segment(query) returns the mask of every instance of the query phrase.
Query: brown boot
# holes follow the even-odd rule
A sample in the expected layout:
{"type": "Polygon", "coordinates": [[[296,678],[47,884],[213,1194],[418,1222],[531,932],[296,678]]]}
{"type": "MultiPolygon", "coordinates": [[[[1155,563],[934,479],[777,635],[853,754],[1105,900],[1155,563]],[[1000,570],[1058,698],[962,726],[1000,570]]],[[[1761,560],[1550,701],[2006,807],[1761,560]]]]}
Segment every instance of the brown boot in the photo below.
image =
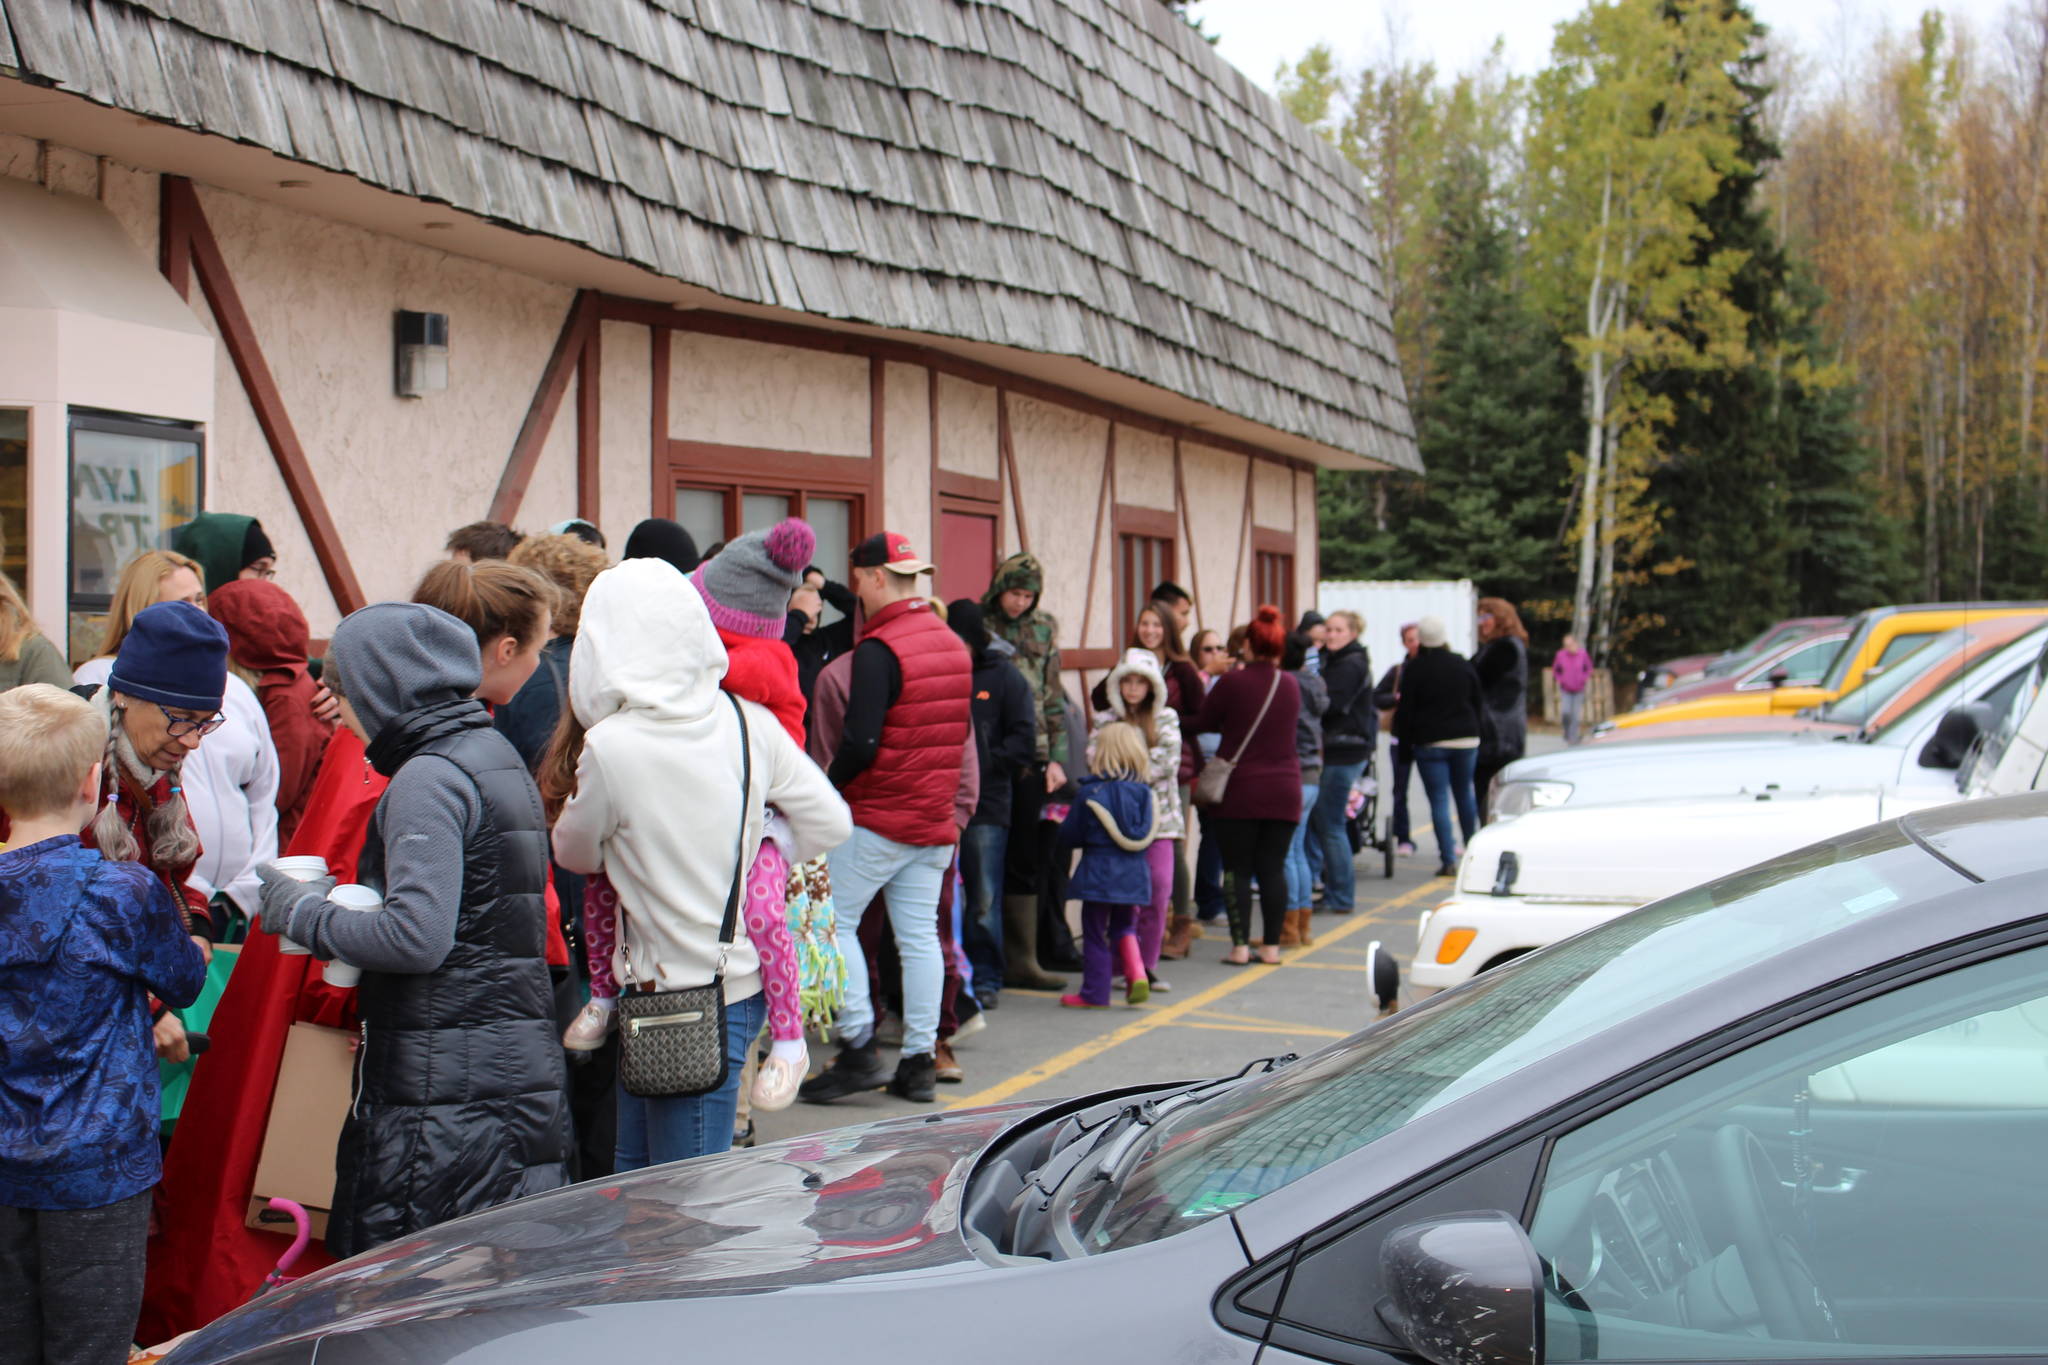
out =
{"type": "Polygon", "coordinates": [[[1284,913],[1282,927],[1278,945],[1283,948],[1299,946],[1300,940],[1297,927],[1300,911],[1289,910],[1284,913]]]}
{"type": "Polygon", "coordinates": [[[1312,932],[1312,922],[1313,910],[1305,908],[1297,912],[1298,920],[1297,932],[1300,946],[1305,948],[1314,946],[1315,942],[1312,932]]]}
{"type": "Polygon", "coordinates": [[[1005,897],[1003,917],[1005,944],[1004,987],[1053,991],[1064,990],[1067,984],[1066,979],[1045,973],[1040,966],[1037,955],[1038,903],[1036,896],[1011,895],[1005,897]]]}
{"type": "Polygon", "coordinates": [[[1173,960],[1185,959],[1189,953],[1191,944],[1200,934],[1199,926],[1192,916],[1176,915],[1171,917],[1166,937],[1161,948],[1160,957],[1173,960]]]}

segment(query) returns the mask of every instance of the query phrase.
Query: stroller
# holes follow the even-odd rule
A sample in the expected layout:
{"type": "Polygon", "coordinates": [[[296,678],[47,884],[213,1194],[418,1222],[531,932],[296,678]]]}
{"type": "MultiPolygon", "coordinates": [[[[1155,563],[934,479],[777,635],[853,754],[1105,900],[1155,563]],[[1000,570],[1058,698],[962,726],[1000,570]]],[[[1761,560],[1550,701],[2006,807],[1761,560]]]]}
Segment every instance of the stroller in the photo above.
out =
{"type": "Polygon", "coordinates": [[[1394,877],[1396,854],[1390,823],[1381,817],[1378,751],[1376,744],[1361,776],[1354,784],[1347,802],[1346,828],[1350,846],[1354,855],[1371,846],[1381,855],[1384,877],[1394,877]]]}

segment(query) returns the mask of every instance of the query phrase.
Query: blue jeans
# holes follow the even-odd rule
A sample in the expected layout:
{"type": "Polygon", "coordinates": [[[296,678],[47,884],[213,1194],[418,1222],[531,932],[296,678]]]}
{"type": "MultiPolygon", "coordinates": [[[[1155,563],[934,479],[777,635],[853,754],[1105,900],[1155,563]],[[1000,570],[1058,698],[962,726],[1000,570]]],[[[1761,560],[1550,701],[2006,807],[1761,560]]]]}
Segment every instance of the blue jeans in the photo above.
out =
{"type": "Polygon", "coordinates": [[[836,1018],[836,1030],[844,1043],[862,1045],[872,1036],[874,1020],[869,974],[858,935],[863,912],[877,894],[883,893],[900,963],[904,1010],[903,1055],[933,1055],[940,1018],[945,968],[937,929],[943,880],[954,853],[953,845],[918,846],[901,843],[857,825],[851,838],[828,854],[835,907],[844,907],[837,919],[838,944],[847,967],[844,997],[836,1018]]]}
{"type": "Polygon", "coordinates": [[[1365,771],[1365,759],[1351,763],[1325,765],[1311,818],[1308,838],[1323,849],[1322,871],[1326,909],[1346,913],[1355,907],[1355,870],[1346,822],[1346,809],[1352,787],[1365,771]]]}
{"type": "Polygon", "coordinates": [[[971,824],[962,833],[959,848],[959,871],[964,909],[962,929],[964,947],[971,966],[974,993],[985,1000],[999,993],[1005,970],[1002,914],[1006,848],[1009,834],[1008,825],[971,824]]]}
{"type": "Polygon", "coordinates": [[[1306,836],[1311,816],[1320,791],[1319,784],[1305,784],[1302,789],[1302,810],[1289,847],[1287,866],[1289,893],[1289,908],[1296,910],[1310,908],[1313,902],[1313,878],[1306,849],[1306,836]]]}
{"type": "Polygon", "coordinates": [[[1446,748],[1438,746],[1425,746],[1415,749],[1414,762],[1420,773],[1430,804],[1441,864],[1447,867],[1453,865],[1463,841],[1454,836],[1461,831],[1464,840],[1469,840],[1478,824],[1478,816],[1474,780],[1478,752],[1476,748],[1446,748]],[[1451,808],[1455,800],[1458,830],[1453,829],[1451,808]]]}
{"type": "Polygon", "coordinates": [[[631,1095],[622,1087],[618,1090],[615,1172],[622,1173],[729,1150],[736,1123],[738,1098],[749,1050],[765,1025],[766,995],[759,993],[726,1007],[725,1015],[727,1080],[715,1091],[688,1097],[643,1097],[631,1095]]]}

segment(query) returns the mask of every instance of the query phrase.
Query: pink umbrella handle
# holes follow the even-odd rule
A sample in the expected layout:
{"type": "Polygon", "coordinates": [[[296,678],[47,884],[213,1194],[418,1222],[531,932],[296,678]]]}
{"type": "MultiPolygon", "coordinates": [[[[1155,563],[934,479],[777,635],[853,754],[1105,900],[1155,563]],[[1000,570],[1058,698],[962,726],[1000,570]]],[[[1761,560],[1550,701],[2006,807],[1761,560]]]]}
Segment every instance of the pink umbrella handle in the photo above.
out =
{"type": "Polygon", "coordinates": [[[277,1263],[275,1270],[265,1277],[265,1288],[274,1287],[285,1282],[287,1273],[305,1249],[310,1240],[310,1222],[304,1207],[290,1199],[270,1198],[265,1207],[288,1214],[294,1223],[295,1235],[288,1249],[277,1263]]]}

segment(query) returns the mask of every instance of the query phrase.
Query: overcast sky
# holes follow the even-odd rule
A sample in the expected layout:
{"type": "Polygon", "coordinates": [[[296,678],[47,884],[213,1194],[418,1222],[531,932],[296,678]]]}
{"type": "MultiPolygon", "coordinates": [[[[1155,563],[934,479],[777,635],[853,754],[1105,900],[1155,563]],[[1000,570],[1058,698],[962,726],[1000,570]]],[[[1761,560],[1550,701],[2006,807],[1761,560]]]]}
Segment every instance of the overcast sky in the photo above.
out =
{"type": "MultiPolygon", "coordinates": [[[[1279,62],[1297,60],[1314,42],[1328,42],[1347,68],[1388,47],[1389,28],[1399,33],[1403,52],[1435,61],[1441,70],[1458,70],[1481,58],[1496,36],[1504,37],[1510,64],[1527,73],[1545,64],[1555,24],[1582,9],[1582,0],[1372,0],[1357,5],[1317,0],[1198,0],[1192,11],[1219,40],[1219,53],[1269,90],[1279,62]]],[[[1902,31],[1914,26],[1926,0],[1752,0],[1753,12],[1777,34],[1787,36],[1826,66],[1834,66],[1843,51],[1860,49],[1872,29],[1885,24],[1902,31]]],[[[1985,31],[1995,32],[2004,7],[2002,0],[1949,0],[1937,6],[1985,31]]]]}

